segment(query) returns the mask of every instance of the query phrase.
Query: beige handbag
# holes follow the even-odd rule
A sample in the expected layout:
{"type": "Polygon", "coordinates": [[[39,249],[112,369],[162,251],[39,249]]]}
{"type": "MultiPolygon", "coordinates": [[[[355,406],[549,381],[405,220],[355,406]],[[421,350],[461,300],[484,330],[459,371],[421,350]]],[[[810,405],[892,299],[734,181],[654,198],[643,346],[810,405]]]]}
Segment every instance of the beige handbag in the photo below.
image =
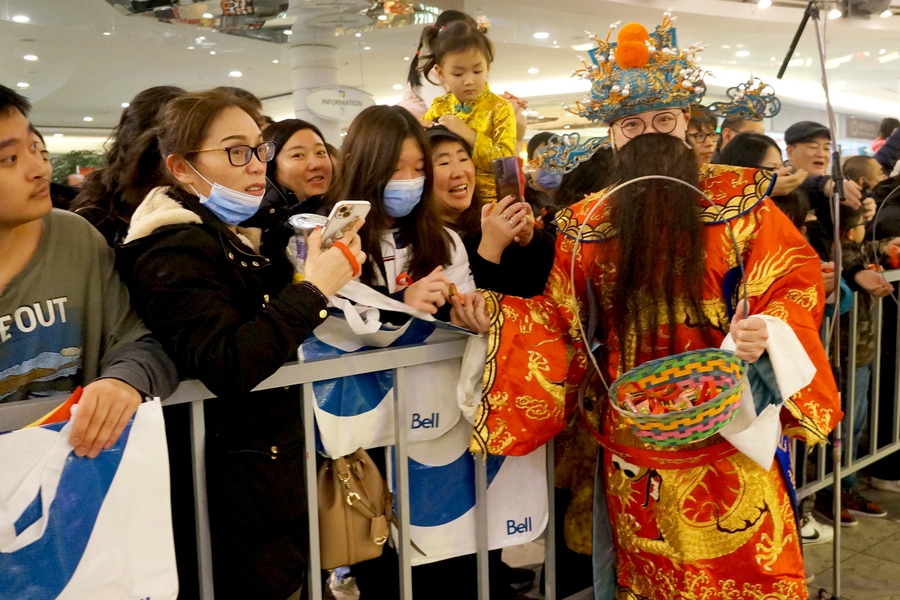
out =
{"type": "Polygon", "coordinates": [[[392,496],[380,472],[364,449],[360,449],[353,453],[333,460],[326,459],[319,469],[317,478],[318,488],[318,508],[321,567],[327,569],[350,565],[380,556],[384,545],[389,536],[389,525],[393,518],[392,496]]]}

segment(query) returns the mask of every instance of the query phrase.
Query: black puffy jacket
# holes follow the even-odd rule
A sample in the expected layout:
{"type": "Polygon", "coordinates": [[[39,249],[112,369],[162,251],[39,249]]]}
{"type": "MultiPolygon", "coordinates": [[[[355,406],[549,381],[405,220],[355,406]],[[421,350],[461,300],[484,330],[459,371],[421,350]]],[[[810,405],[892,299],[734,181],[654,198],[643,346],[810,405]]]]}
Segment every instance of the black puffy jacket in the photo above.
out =
{"type": "Polygon", "coordinates": [[[156,188],[133,216],[127,239],[117,247],[117,267],[130,290],[135,309],[178,366],[182,376],[201,380],[219,398],[206,402],[207,428],[207,476],[217,597],[283,600],[304,583],[306,567],[308,514],[303,479],[303,433],[300,398],[296,389],[277,389],[251,393],[252,389],[288,361],[295,360],[298,346],[327,315],[325,301],[310,286],[292,283],[293,267],[279,243],[262,244],[264,254],[258,254],[198,202],[197,198],[181,190],[156,188]]]}

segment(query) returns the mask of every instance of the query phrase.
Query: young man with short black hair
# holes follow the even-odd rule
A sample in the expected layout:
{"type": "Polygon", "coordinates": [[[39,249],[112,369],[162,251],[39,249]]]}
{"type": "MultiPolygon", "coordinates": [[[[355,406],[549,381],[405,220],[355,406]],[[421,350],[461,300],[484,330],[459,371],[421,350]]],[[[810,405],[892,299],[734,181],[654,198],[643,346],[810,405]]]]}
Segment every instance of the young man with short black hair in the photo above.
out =
{"type": "Polygon", "coordinates": [[[27,117],[31,103],[14,91],[0,84],[0,403],[71,393],[79,385],[85,386],[70,441],[78,457],[93,457],[113,445],[145,396],[169,396],[177,384],[177,372],[173,364],[130,307],[128,292],[115,271],[113,253],[97,230],[79,216],[52,208],[50,196],[50,165],[43,157],[27,117]]]}

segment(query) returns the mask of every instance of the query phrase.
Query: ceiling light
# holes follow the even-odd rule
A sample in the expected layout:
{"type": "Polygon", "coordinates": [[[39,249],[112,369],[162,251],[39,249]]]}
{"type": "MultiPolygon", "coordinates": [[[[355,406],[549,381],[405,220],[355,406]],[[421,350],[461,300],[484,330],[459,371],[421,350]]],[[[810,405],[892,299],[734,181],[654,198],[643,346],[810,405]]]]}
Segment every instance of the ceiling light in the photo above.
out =
{"type": "Polygon", "coordinates": [[[210,55],[214,55],[217,53],[214,51],[210,51],[210,55]]]}
{"type": "Polygon", "coordinates": [[[749,56],[750,52],[745,50],[742,50],[735,53],[735,56],[741,58],[749,56]]]}
{"type": "Polygon", "coordinates": [[[194,46],[192,46],[188,47],[189,50],[193,50],[194,48],[194,46]]]}
{"type": "Polygon", "coordinates": [[[554,45],[558,43],[558,42],[554,40],[552,43],[554,44],[554,45]]]}
{"type": "Polygon", "coordinates": [[[812,59],[811,58],[807,58],[805,64],[808,68],[809,65],[810,67],[812,63],[812,59]]]}
{"type": "Polygon", "coordinates": [[[542,120],[546,117],[542,116],[538,116],[539,121],[540,120],[542,120]]]}
{"type": "Polygon", "coordinates": [[[275,64],[278,64],[280,60],[276,59],[272,61],[274,65],[275,64]]]}
{"type": "Polygon", "coordinates": [[[540,71],[536,68],[529,68],[528,71],[529,74],[536,74],[540,71]]]}
{"type": "Polygon", "coordinates": [[[564,129],[570,129],[570,126],[568,125],[566,125],[565,124],[564,129]]]}
{"type": "Polygon", "coordinates": [[[368,46],[367,46],[363,48],[365,49],[363,50],[369,50],[372,48],[368,46]]]}
{"type": "Polygon", "coordinates": [[[62,133],[54,133],[53,136],[55,138],[60,138],[64,136],[62,133]]]}
{"type": "Polygon", "coordinates": [[[120,104],[122,108],[126,108],[131,104],[128,102],[124,102],[120,104]]]}
{"type": "Polygon", "coordinates": [[[229,72],[229,77],[236,77],[234,78],[240,77],[242,76],[242,72],[234,70],[236,71],[233,71],[229,72]]]}
{"type": "Polygon", "coordinates": [[[385,15],[380,15],[376,18],[381,21],[387,20],[388,17],[385,15]]]}
{"type": "Polygon", "coordinates": [[[362,34],[359,32],[358,31],[355,35],[355,37],[360,38],[362,34]]]}
{"type": "Polygon", "coordinates": [[[211,13],[203,13],[202,17],[208,19],[213,18],[213,14],[211,13]]]}
{"type": "Polygon", "coordinates": [[[891,52],[893,53],[882,56],[878,58],[879,62],[883,64],[884,63],[900,58],[900,53],[896,52],[891,52]]]}
{"type": "Polygon", "coordinates": [[[771,0],[759,0],[758,4],[758,8],[763,9],[767,8],[772,5],[771,4],[771,0]]]}
{"type": "Polygon", "coordinates": [[[19,82],[18,84],[17,82],[17,87],[22,88],[27,88],[29,87],[29,83],[25,82],[19,82]]]}
{"type": "Polygon", "coordinates": [[[88,122],[92,122],[93,120],[93,118],[89,116],[85,116],[83,119],[83,121],[88,122]]]}
{"type": "Polygon", "coordinates": [[[293,31],[289,29],[285,30],[282,32],[286,35],[292,35],[293,31]]]}
{"type": "Polygon", "coordinates": [[[39,59],[38,58],[36,55],[34,55],[28,54],[30,55],[26,55],[22,58],[25,60],[31,61],[35,61],[39,59]]]}
{"type": "Polygon", "coordinates": [[[777,60],[777,58],[773,56],[773,57],[770,58],[770,61],[774,61],[773,62],[777,60]]]}
{"type": "Polygon", "coordinates": [[[794,57],[800,57],[800,52],[795,52],[794,57]]]}
{"type": "Polygon", "coordinates": [[[410,60],[410,57],[406,56],[405,58],[404,56],[404,61],[406,61],[410,60]]]}
{"type": "Polygon", "coordinates": [[[886,52],[886,50],[884,49],[880,49],[879,51],[879,55],[884,55],[886,52]]]}
{"type": "Polygon", "coordinates": [[[205,36],[199,36],[197,39],[198,42],[201,42],[206,39],[205,36]]]}
{"type": "Polygon", "coordinates": [[[893,14],[890,8],[888,8],[879,15],[883,18],[888,18],[892,16],[893,14]]]}
{"type": "Polygon", "coordinates": [[[103,32],[103,35],[106,36],[111,36],[111,32],[103,32]]]}
{"type": "Polygon", "coordinates": [[[726,44],[727,45],[721,45],[722,49],[731,49],[731,46],[726,44]]]}
{"type": "Polygon", "coordinates": [[[12,16],[12,21],[19,23],[26,23],[30,21],[30,18],[26,16],[22,15],[12,16]]]}
{"type": "Polygon", "coordinates": [[[536,39],[544,39],[549,38],[550,33],[544,32],[537,32],[532,36],[536,39]]]}
{"type": "Polygon", "coordinates": [[[842,15],[842,11],[837,8],[833,8],[828,14],[828,18],[834,20],[832,19],[837,19],[841,17],[842,15]]]}
{"type": "Polygon", "coordinates": [[[395,84],[394,86],[393,84],[393,89],[398,90],[399,90],[403,89],[403,85],[399,84],[395,84]]]}

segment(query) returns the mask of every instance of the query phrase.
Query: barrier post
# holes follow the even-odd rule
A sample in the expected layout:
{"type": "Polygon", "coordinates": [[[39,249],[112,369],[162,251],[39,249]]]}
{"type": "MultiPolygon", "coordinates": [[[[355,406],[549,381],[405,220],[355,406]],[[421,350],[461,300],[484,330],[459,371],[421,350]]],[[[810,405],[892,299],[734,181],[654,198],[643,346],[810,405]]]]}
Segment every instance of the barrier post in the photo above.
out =
{"type": "MultiPolygon", "coordinates": [[[[856,399],[855,395],[856,383],[857,340],[858,332],[859,294],[854,291],[850,317],[850,325],[848,335],[850,341],[848,350],[847,371],[844,378],[847,384],[844,393],[847,400],[847,409],[843,422],[847,424],[846,429],[847,433],[842,435],[844,445],[846,449],[843,455],[843,467],[847,468],[851,466],[854,460],[853,451],[856,442],[854,434],[854,422],[856,399]]],[[[842,492],[840,488],[834,490],[836,495],[842,492]]]]}
{"type": "Polygon", "coordinates": [[[875,331],[875,352],[873,368],[871,375],[871,388],[869,410],[869,455],[873,455],[877,451],[878,431],[878,423],[880,416],[880,396],[881,388],[880,384],[881,372],[881,353],[883,341],[883,336],[882,332],[883,326],[884,305],[883,298],[876,298],[875,331]]]}
{"type": "Polygon", "coordinates": [[[411,528],[410,520],[408,456],[406,421],[406,371],[405,367],[393,369],[393,381],[395,440],[395,461],[393,466],[396,477],[396,501],[399,536],[397,549],[399,562],[400,590],[400,600],[412,600],[411,552],[410,535],[411,528]]]}
{"type": "Polygon", "coordinates": [[[474,454],[475,488],[475,521],[477,581],[478,600],[490,600],[490,579],[488,554],[489,550],[488,527],[487,528],[488,519],[486,454],[474,454]]]}
{"type": "Polygon", "coordinates": [[[554,441],[552,438],[546,445],[546,461],[548,504],[548,521],[545,534],[545,550],[543,571],[545,587],[544,600],[556,600],[556,533],[555,510],[555,460],[554,441]]]}
{"type": "Polygon", "coordinates": [[[190,408],[190,424],[191,446],[195,509],[195,525],[198,559],[199,586],[200,596],[203,600],[214,600],[213,567],[207,489],[205,456],[206,442],[204,404],[201,400],[192,402],[190,408]]]}
{"type": "Polygon", "coordinates": [[[318,498],[315,439],[315,418],[314,413],[315,399],[312,383],[306,383],[301,386],[301,397],[304,428],[305,462],[304,472],[307,498],[309,521],[309,545],[308,582],[309,596],[311,600],[322,600],[323,595],[321,571],[320,536],[318,516],[318,498]]]}

